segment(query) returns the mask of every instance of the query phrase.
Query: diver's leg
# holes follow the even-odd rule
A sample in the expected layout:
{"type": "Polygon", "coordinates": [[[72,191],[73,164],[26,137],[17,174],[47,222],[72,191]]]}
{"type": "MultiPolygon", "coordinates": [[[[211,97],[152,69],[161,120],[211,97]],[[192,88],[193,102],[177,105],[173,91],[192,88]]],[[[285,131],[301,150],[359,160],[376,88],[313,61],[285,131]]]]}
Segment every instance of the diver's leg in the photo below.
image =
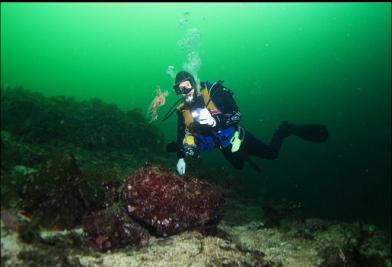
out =
{"type": "Polygon", "coordinates": [[[252,155],[267,159],[276,159],[278,156],[282,145],[285,138],[291,135],[297,136],[305,140],[315,142],[324,142],[328,139],[329,133],[326,127],[322,125],[318,124],[304,124],[298,125],[283,121],[274,133],[271,139],[269,144],[266,144],[254,136],[249,132],[245,130],[245,137],[243,142],[241,146],[245,151],[252,155]]]}
{"type": "Polygon", "coordinates": [[[231,163],[232,166],[238,169],[243,169],[244,165],[244,160],[242,156],[238,153],[232,153],[230,149],[224,149],[223,148],[222,153],[226,159],[227,160],[231,163]]]}
{"type": "Polygon", "coordinates": [[[245,137],[242,144],[244,149],[251,155],[260,157],[266,159],[272,160],[277,158],[279,154],[282,145],[285,138],[291,134],[291,130],[287,124],[281,124],[278,128],[274,133],[271,139],[269,144],[265,144],[264,142],[257,138],[252,134],[249,131],[245,130],[245,137]]]}

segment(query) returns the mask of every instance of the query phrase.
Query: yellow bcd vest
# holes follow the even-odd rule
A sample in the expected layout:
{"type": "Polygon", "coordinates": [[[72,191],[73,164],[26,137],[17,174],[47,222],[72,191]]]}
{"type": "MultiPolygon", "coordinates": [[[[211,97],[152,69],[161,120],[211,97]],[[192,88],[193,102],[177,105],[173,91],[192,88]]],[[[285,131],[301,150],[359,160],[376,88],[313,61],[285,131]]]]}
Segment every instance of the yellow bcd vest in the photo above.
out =
{"type": "MultiPolygon", "coordinates": [[[[183,103],[181,103],[177,108],[178,110],[182,112],[187,130],[185,136],[183,140],[183,144],[187,144],[192,146],[196,146],[195,137],[191,132],[190,130],[191,126],[194,121],[194,120],[191,114],[192,111],[183,103]]],[[[211,114],[215,114],[220,112],[211,99],[210,96],[209,92],[207,87],[203,87],[200,92],[203,98],[204,103],[211,114]]]]}

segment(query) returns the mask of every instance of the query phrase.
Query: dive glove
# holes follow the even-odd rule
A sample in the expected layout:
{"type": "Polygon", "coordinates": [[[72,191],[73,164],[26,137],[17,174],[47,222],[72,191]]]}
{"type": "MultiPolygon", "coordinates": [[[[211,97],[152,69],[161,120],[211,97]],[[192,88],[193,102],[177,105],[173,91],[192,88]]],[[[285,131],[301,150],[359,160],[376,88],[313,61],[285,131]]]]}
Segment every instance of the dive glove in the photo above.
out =
{"type": "Polygon", "coordinates": [[[206,108],[202,108],[204,109],[198,109],[192,112],[192,115],[195,120],[199,123],[203,125],[208,125],[214,127],[215,127],[216,123],[216,121],[212,116],[208,109],[206,108]]]}
{"type": "Polygon", "coordinates": [[[186,164],[184,159],[182,158],[181,157],[178,161],[177,166],[177,170],[180,175],[184,175],[185,174],[185,170],[186,164]]]}

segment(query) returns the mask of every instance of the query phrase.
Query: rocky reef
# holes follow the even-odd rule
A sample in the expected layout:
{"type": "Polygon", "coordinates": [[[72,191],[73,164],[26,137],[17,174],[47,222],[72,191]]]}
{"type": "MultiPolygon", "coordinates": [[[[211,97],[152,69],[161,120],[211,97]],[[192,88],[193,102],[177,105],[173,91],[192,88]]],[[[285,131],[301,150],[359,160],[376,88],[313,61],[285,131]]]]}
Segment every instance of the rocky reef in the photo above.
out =
{"type": "Polygon", "coordinates": [[[70,97],[59,96],[53,97],[46,97],[40,93],[32,92],[23,88],[17,88],[1,89],[1,129],[9,132],[14,135],[22,136],[25,141],[37,143],[48,143],[55,144],[59,142],[72,144],[86,149],[125,150],[132,150],[134,154],[150,152],[157,153],[163,151],[163,136],[155,126],[151,125],[140,109],[135,109],[124,112],[115,105],[105,103],[96,98],[86,101],[77,101],[70,97]]]}
{"type": "Polygon", "coordinates": [[[346,222],[307,218],[301,214],[301,205],[285,201],[248,199],[242,188],[243,177],[217,168],[210,171],[197,164],[197,171],[190,171],[188,176],[179,176],[167,166],[174,166],[176,158],[163,153],[163,138],[159,130],[150,125],[140,111],[121,112],[116,106],[106,104],[97,99],[81,102],[65,97],[48,97],[19,88],[2,90],[1,147],[1,266],[73,266],[77,267],[136,266],[306,266],[319,267],[342,266],[391,266],[390,236],[376,227],[359,222],[346,222]]]}
{"type": "Polygon", "coordinates": [[[116,184],[111,186],[111,199],[115,200],[109,208],[89,215],[84,219],[83,228],[95,246],[102,251],[111,250],[133,245],[139,247],[147,246],[150,234],[158,236],[166,236],[176,234],[182,231],[197,228],[201,230],[208,227],[208,231],[217,226],[218,220],[221,216],[224,201],[223,196],[219,188],[202,181],[194,177],[180,178],[171,171],[162,167],[146,167],[138,170],[131,176],[126,177],[123,185],[116,184]]]}
{"type": "MultiPolygon", "coordinates": [[[[32,243],[22,242],[14,231],[9,229],[2,221],[1,230],[1,251],[3,266],[86,266],[103,267],[116,266],[120,267],[131,266],[251,266],[264,267],[283,266],[294,267],[298,266],[311,267],[349,266],[391,267],[390,245],[388,237],[381,231],[374,226],[317,219],[307,219],[301,222],[295,221],[288,223],[284,229],[277,227],[266,227],[264,223],[265,218],[257,212],[257,203],[245,203],[237,201],[231,201],[225,212],[230,213],[239,208],[243,209],[243,214],[248,213],[248,218],[254,217],[254,221],[233,225],[230,217],[223,217],[218,226],[218,234],[206,236],[197,231],[185,231],[166,237],[150,235],[146,244],[147,236],[137,239],[137,235],[132,235],[139,245],[127,246],[121,248],[101,249],[110,244],[105,242],[113,240],[125,240],[117,235],[118,231],[108,231],[114,236],[97,238],[96,244],[102,246],[92,248],[90,236],[86,231],[80,228],[64,231],[49,231],[41,230],[37,239],[32,243]],[[313,237],[299,235],[304,228],[308,229],[308,234],[313,237]]],[[[105,230],[108,226],[104,224],[98,227],[105,230]]],[[[112,211],[104,212],[109,215],[112,211]]],[[[102,212],[99,216],[105,216],[102,212]]]]}
{"type": "Polygon", "coordinates": [[[2,208],[23,210],[33,215],[36,222],[43,227],[69,229],[81,224],[83,218],[86,214],[106,208],[114,203],[108,194],[106,184],[122,181],[125,175],[140,167],[146,162],[163,162],[163,136],[158,129],[149,123],[140,110],[136,109],[124,113],[114,105],[107,104],[97,99],[79,102],[70,97],[46,97],[42,94],[29,91],[23,88],[1,89],[1,186],[2,208]]]}
{"type": "Polygon", "coordinates": [[[221,189],[197,178],[188,176],[183,178],[178,176],[173,172],[163,168],[150,167],[139,170],[133,175],[125,178],[125,188],[124,196],[129,214],[136,219],[153,228],[158,235],[165,236],[171,235],[190,228],[215,222],[221,217],[224,202],[223,193],[221,189]]]}
{"type": "Polygon", "coordinates": [[[122,206],[114,205],[106,210],[102,210],[89,215],[84,218],[83,227],[89,238],[98,250],[105,251],[118,249],[129,245],[133,245],[141,247],[145,246],[149,244],[150,234],[126,213],[122,206]]]}

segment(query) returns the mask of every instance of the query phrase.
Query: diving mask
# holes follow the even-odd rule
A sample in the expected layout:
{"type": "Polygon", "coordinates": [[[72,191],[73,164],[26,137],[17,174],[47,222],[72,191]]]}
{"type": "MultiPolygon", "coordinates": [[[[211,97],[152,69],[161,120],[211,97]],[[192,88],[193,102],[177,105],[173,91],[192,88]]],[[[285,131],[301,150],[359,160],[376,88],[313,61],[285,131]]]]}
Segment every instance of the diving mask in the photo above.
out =
{"type": "Polygon", "coordinates": [[[185,95],[189,94],[194,88],[191,83],[190,81],[186,80],[178,84],[174,85],[174,88],[177,95],[181,95],[179,94],[185,95]]]}

